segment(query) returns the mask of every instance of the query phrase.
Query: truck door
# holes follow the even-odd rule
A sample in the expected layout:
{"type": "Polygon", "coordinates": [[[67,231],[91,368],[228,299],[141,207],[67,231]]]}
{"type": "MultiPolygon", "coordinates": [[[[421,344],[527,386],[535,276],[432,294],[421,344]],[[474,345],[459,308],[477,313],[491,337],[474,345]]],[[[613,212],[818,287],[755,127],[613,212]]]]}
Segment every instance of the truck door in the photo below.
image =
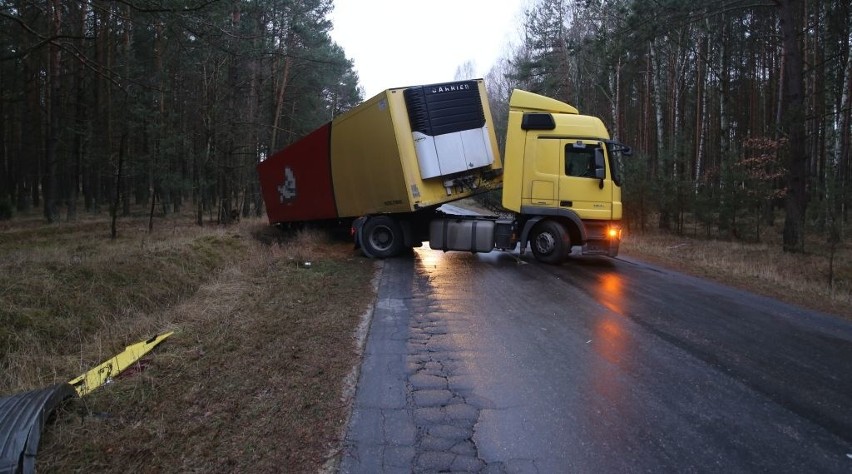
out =
{"type": "Polygon", "coordinates": [[[558,183],[561,173],[561,153],[559,140],[545,139],[531,140],[525,154],[524,167],[524,195],[523,204],[538,207],[547,207],[554,208],[558,206],[558,183]]]}
{"type": "Polygon", "coordinates": [[[583,219],[608,220],[612,219],[612,208],[613,186],[608,174],[606,163],[606,153],[604,143],[596,140],[560,140],[561,150],[561,168],[558,186],[559,206],[573,209],[583,219]]]}

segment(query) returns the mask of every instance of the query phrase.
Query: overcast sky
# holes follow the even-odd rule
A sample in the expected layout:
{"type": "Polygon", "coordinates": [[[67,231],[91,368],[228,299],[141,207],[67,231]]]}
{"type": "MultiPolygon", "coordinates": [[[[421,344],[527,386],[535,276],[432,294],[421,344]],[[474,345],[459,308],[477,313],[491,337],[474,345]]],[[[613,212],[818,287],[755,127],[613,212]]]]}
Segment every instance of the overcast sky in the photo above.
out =
{"type": "Polygon", "coordinates": [[[402,0],[334,0],[335,7],[331,18],[334,26],[331,35],[334,41],[344,49],[347,57],[353,60],[367,99],[387,88],[452,81],[458,67],[469,61],[473,62],[477,77],[483,77],[500,57],[507,51],[508,45],[517,43],[521,29],[524,7],[530,0],[438,0],[424,1],[402,0]]]}

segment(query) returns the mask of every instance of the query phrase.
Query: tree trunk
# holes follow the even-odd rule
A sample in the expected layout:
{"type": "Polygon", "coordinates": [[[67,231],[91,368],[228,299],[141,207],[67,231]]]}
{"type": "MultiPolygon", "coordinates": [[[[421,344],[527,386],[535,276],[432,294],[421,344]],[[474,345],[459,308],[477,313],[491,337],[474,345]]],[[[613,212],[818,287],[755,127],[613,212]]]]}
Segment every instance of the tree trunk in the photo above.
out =
{"type": "MultiPolygon", "coordinates": [[[[48,127],[45,154],[45,172],[43,185],[44,209],[44,215],[48,223],[53,223],[59,220],[59,214],[57,206],[57,150],[60,131],[60,101],[61,97],[60,76],[60,46],[51,41],[49,52],[48,119],[48,127]]],[[[54,38],[59,37],[61,24],[61,0],[51,0],[51,33],[54,38]]]]}
{"type": "Polygon", "coordinates": [[[115,192],[113,201],[110,209],[111,213],[111,239],[117,239],[117,222],[118,208],[120,203],[122,186],[121,185],[123,174],[123,166],[125,159],[125,152],[128,139],[126,132],[122,134],[120,141],[118,155],[118,159],[115,176],[115,192]]]}
{"type": "Polygon", "coordinates": [[[285,93],[289,77],[289,72],[291,64],[291,60],[288,56],[284,56],[284,67],[282,76],[279,80],[279,86],[276,95],[276,102],[275,111],[273,117],[273,122],[271,130],[271,135],[268,153],[271,153],[277,149],[277,141],[280,119],[283,108],[285,93]]]}
{"type": "Polygon", "coordinates": [[[848,48],[852,48],[852,39],[846,33],[847,41],[846,63],[841,81],[842,89],[839,111],[838,109],[835,129],[840,131],[836,132],[835,145],[835,159],[839,162],[840,200],[841,204],[840,215],[846,220],[847,205],[849,197],[850,182],[852,182],[852,169],[850,165],[852,142],[852,54],[848,48]]]}
{"type": "Polygon", "coordinates": [[[802,0],[780,0],[776,2],[779,11],[782,41],[785,55],[783,73],[784,86],[782,99],[781,122],[781,130],[788,142],[785,151],[787,167],[787,193],[785,197],[785,212],[786,216],[783,234],[783,251],[796,253],[804,252],[804,228],[807,203],[807,169],[808,159],[806,142],[803,88],[803,63],[802,52],[798,36],[800,29],[794,18],[801,18],[802,0]]]}
{"type": "Polygon", "coordinates": [[[704,58],[707,52],[707,42],[710,40],[706,37],[699,41],[699,48],[698,57],[696,61],[696,92],[695,125],[694,160],[694,177],[696,184],[700,177],[703,164],[705,148],[705,136],[706,94],[705,90],[706,74],[706,66],[704,58]]]}

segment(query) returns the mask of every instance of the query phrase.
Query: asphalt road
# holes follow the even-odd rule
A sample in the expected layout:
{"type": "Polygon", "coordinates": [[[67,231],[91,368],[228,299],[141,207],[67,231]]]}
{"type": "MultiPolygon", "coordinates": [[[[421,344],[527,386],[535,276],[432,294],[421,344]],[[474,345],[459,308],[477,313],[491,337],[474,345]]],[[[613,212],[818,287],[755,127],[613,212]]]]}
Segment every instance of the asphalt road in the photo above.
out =
{"type": "Polygon", "coordinates": [[[355,473],[460,471],[465,472],[787,472],[852,473],[852,323],[635,261],[601,258],[578,258],[560,266],[548,266],[507,253],[476,255],[418,249],[412,257],[385,260],[340,470],[355,473]]]}

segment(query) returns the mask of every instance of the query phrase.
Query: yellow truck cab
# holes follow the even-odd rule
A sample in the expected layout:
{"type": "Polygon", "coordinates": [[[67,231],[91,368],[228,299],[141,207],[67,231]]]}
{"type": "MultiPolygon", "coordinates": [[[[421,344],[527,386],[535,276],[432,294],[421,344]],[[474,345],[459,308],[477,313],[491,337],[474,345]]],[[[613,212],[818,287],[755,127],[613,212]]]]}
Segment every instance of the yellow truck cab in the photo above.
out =
{"type": "Polygon", "coordinates": [[[619,165],[620,155],[627,148],[611,141],[605,125],[597,117],[581,115],[576,108],[554,99],[516,89],[511,97],[504,163],[503,190],[503,207],[516,213],[518,217],[522,253],[528,241],[537,259],[552,263],[560,261],[570,253],[595,254],[617,256],[620,241],[622,210],[619,165]]]}

